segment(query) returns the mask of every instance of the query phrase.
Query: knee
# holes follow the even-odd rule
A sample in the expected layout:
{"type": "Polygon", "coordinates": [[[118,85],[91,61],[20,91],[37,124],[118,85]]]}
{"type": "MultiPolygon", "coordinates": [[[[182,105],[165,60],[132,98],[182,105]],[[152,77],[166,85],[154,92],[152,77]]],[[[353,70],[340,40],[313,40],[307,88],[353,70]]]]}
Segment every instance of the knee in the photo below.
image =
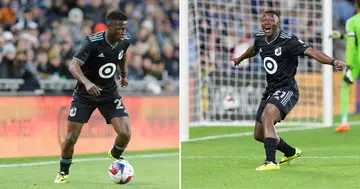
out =
{"type": "Polygon", "coordinates": [[[69,133],[66,138],[65,141],[65,143],[72,146],[76,144],[78,138],[79,137],[73,134],[69,133]]]}
{"type": "Polygon", "coordinates": [[[131,135],[130,131],[120,131],[118,134],[120,138],[124,140],[129,141],[131,137],[131,135]]]}

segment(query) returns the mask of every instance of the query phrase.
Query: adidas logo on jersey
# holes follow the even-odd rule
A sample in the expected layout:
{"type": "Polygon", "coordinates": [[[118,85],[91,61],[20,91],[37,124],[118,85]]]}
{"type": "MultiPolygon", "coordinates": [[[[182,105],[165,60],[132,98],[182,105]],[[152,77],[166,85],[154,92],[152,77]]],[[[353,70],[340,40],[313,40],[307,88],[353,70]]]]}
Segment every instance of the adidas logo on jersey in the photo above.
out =
{"type": "Polygon", "coordinates": [[[98,57],[105,57],[103,53],[102,53],[97,56],[98,57]]]}

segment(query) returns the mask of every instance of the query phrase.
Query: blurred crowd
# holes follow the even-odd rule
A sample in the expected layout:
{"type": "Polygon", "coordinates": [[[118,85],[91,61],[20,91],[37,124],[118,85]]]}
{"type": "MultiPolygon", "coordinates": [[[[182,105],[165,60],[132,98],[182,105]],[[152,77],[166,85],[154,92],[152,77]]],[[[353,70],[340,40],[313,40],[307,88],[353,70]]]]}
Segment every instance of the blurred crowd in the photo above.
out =
{"type": "Polygon", "coordinates": [[[129,68],[129,81],[147,81],[142,87],[146,90],[154,91],[169,90],[177,90],[178,86],[179,72],[179,6],[177,0],[0,0],[0,78],[23,78],[25,83],[20,90],[34,90],[39,88],[40,80],[74,79],[68,70],[68,66],[74,54],[79,48],[83,39],[89,34],[106,30],[106,15],[113,10],[121,10],[125,12],[129,20],[128,32],[132,43],[127,52],[129,68]]]}

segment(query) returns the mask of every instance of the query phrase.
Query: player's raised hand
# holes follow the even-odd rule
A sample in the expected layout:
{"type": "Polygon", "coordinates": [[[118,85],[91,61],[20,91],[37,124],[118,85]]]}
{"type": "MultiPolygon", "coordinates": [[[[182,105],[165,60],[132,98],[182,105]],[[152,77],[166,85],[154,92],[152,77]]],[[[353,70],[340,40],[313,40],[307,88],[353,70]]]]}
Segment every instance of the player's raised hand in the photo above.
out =
{"type": "Polygon", "coordinates": [[[123,79],[122,77],[119,81],[121,87],[126,88],[128,85],[128,80],[125,76],[123,79]]]}
{"type": "Polygon", "coordinates": [[[87,82],[89,83],[85,83],[85,87],[87,91],[90,95],[99,96],[101,91],[103,90],[97,86],[93,83],[91,82],[87,82]]]}
{"type": "Polygon", "coordinates": [[[346,63],[342,61],[339,60],[335,60],[334,64],[334,68],[335,66],[336,70],[341,71],[346,68],[346,63]]]}
{"type": "Polygon", "coordinates": [[[231,58],[231,62],[232,60],[234,62],[234,66],[238,66],[241,62],[241,61],[240,57],[236,58],[231,58]]]}

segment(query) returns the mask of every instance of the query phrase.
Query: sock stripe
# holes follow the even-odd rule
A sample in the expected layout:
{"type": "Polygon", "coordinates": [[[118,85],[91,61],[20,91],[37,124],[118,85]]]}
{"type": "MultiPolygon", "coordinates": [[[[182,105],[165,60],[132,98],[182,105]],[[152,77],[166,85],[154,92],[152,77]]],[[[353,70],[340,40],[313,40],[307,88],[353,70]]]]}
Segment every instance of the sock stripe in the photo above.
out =
{"type": "Polygon", "coordinates": [[[126,147],[122,147],[120,146],[114,145],[117,150],[125,150],[126,147]]]}
{"type": "Polygon", "coordinates": [[[71,164],[72,162],[72,158],[66,158],[60,157],[60,162],[66,164],[71,164]]]}

